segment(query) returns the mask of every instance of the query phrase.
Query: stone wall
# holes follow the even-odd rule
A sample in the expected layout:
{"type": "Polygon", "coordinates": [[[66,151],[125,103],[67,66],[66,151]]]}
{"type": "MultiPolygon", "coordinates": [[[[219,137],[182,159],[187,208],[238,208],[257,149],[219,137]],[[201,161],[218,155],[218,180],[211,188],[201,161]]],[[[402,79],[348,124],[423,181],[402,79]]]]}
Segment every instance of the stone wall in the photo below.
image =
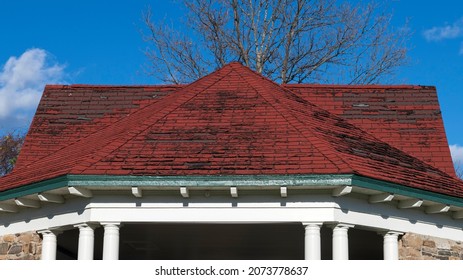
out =
{"type": "Polygon", "coordinates": [[[13,234],[2,236],[0,236],[0,260],[35,260],[40,259],[41,253],[41,238],[37,233],[33,232],[26,232],[19,234],[13,234]]]}
{"type": "Polygon", "coordinates": [[[450,240],[428,236],[420,235],[412,233],[404,234],[399,242],[399,259],[404,260],[463,260],[463,243],[450,240]]]}

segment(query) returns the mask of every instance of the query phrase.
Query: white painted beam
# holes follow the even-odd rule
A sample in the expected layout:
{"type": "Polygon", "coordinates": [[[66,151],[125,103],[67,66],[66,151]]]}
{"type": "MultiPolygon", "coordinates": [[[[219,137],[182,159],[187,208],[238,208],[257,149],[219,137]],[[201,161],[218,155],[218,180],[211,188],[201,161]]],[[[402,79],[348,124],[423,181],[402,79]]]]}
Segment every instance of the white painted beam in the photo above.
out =
{"type": "Polygon", "coordinates": [[[426,207],[425,213],[426,212],[428,214],[432,214],[445,213],[449,211],[450,207],[451,206],[440,204],[439,205],[435,205],[426,207]]]}
{"type": "Polygon", "coordinates": [[[189,196],[189,192],[188,188],[185,187],[181,187],[180,190],[180,192],[183,198],[188,198],[189,196]]]}
{"type": "Polygon", "coordinates": [[[230,189],[230,193],[233,198],[237,198],[238,196],[238,192],[237,187],[231,187],[230,189]]]}
{"type": "Polygon", "coordinates": [[[79,187],[69,187],[68,190],[71,195],[79,196],[82,197],[91,198],[93,195],[91,191],[85,188],[79,187]]]}
{"type": "Polygon", "coordinates": [[[461,211],[455,211],[452,216],[454,219],[463,219],[463,210],[459,210],[461,211]]]}
{"type": "Polygon", "coordinates": [[[64,197],[60,195],[53,194],[39,193],[38,196],[39,200],[44,202],[55,203],[64,203],[64,197]]]}
{"type": "Polygon", "coordinates": [[[30,208],[40,208],[40,202],[36,200],[27,199],[23,198],[17,198],[16,197],[15,202],[18,206],[30,208]]]}
{"type": "Polygon", "coordinates": [[[132,193],[135,197],[140,198],[143,196],[142,189],[138,187],[132,187],[131,190],[132,193]]]}
{"type": "Polygon", "coordinates": [[[286,198],[288,194],[287,193],[287,187],[280,187],[280,195],[282,198],[286,198]]]}
{"type": "Polygon", "coordinates": [[[339,187],[333,190],[332,195],[332,196],[337,197],[343,196],[351,193],[352,191],[352,186],[342,186],[344,187],[339,187]]]}
{"type": "Polygon", "coordinates": [[[380,193],[382,194],[373,195],[369,197],[369,203],[382,203],[392,201],[392,200],[394,197],[394,195],[389,193],[380,193]]]}
{"type": "Polygon", "coordinates": [[[407,199],[405,200],[401,200],[398,204],[398,208],[402,209],[413,208],[417,208],[421,206],[423,202],[423,200],[419,199],[407,199]]]}
{"type": "Polygon", "coordinates": [[[10,204],[0,203],[0,212],[9,212],[13,213],[18,212],[18,207],[15,205],[10,204]]]}

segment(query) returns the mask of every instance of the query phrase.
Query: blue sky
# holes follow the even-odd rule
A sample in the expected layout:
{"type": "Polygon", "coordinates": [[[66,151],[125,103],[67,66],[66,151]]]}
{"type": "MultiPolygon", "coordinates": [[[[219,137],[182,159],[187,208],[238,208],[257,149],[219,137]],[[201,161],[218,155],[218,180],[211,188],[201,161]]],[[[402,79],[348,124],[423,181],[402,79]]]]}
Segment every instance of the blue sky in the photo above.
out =
{"type": "MultiPolygon", "coordinates": [[[[26,130],[32,117],[44,85],[48,83],[87,84],[154,84],[158,82],[145,73],[142,66],[147,63],[143,51],[146,47],[139,30],[143,28],[141,14],[150,5],[155,16],[160,18],[181,17],[182,10],[179,6],[168,1],[145,0],[131,1],[87,0],[73,1],[45,0],[39,1],[27,0],[1,1],[0,6],[0,34],[2,43],[0,49],[0,131],[13,129],[26,130]]],[[[395,79],[397,84],[436,85],[438,92],[448,139],[455,158],[463,162],[463,134],[461,112],[463,105],[463,1],[442,1],[392,0],[388,5],[394,14],[392,25],[399,28],[407,21],[412,34],[410,41],[412,48],[409,53],[410,61],[409,65],[398,72],[395,79]]]]}

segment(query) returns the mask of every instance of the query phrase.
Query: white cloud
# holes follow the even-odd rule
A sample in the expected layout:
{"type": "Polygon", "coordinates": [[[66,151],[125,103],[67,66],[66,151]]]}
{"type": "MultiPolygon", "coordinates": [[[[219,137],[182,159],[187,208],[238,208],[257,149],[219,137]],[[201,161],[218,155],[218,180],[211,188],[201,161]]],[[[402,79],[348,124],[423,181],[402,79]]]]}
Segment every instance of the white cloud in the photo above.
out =
{"type": "Polygon", "coordinates": [[[461,146],[454,144],[456,145],[451,145],[449,146],[453,161],[463,163],[463,146],[461,146]]]}
{"type": "Polygon", "coordinates": [[[452,39],[456,38],[461,37],[463,36],[463,17],[452,24],[450,25],[448,24],[444,26],[438,27],[433,27],[424,31],[423,35],[427,41],[438,41],[446,39],[452,39]]]}
{"type": "Polygon", "coordinates": [[[42,49],[35,48],[26,51],[18,57],[11,56],[0,71],[0,124],[8,122],[12,120],[24,120],[25,114],[31,116],[39,101],[45,84],[50,83],[58,83],[63,82],[64,74],[64,66],[56,63],[52,61],[49,53],[42,49]]]}

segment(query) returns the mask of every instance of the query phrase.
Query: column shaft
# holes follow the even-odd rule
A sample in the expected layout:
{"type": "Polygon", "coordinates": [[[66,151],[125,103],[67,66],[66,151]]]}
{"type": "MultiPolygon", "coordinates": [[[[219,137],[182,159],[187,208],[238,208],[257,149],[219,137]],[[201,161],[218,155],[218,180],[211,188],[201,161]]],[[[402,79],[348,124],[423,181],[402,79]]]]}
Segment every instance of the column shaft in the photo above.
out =
{"type": "Polygon", "coordinates": [[[333,244],[332,251],[333,256],[333,260],[347,260],[349,259],[348,238],[348,230],[349,226],[338,224],[340,225],[336,225],[333,229],[333,235],[332,240],[333,244]]]}
{"type": "Polygon", "coordinates": [[[305,259],[308,260],[320,260],[321,258],[321,241],[320,230],[321,224],[312,223],[304,224],[305,228],[305,259]]]}
{"type": "Polygon", "coordinates": [[[46,230],[38,232],[41,233],[43,237],[42,244],[42,252],[41,259],[44,260],[56,260],[57,244],[57,236],[58,232],[50,230],[46,230]]]}
{"type": "Polygon", "coordinates": [[[395,232],[388,232],[384,234],[383,245],[383,254],[384,260],[398,260],[399,258],[398,239],[399,233],[395,232]]]}
{"type": "Polygon", "coordinates": [[[101,223],[104,227],[103,253],[103,260],[118,260],[119,258],[119,223],[101,223]]]}
{"type": "Polygon", "coordinates": [[[78,260],[93,260],[94,258],[94,227],[90,225],[86,224],[75,225],[79,228],[79,233],[78,254],[78,260]]]}

